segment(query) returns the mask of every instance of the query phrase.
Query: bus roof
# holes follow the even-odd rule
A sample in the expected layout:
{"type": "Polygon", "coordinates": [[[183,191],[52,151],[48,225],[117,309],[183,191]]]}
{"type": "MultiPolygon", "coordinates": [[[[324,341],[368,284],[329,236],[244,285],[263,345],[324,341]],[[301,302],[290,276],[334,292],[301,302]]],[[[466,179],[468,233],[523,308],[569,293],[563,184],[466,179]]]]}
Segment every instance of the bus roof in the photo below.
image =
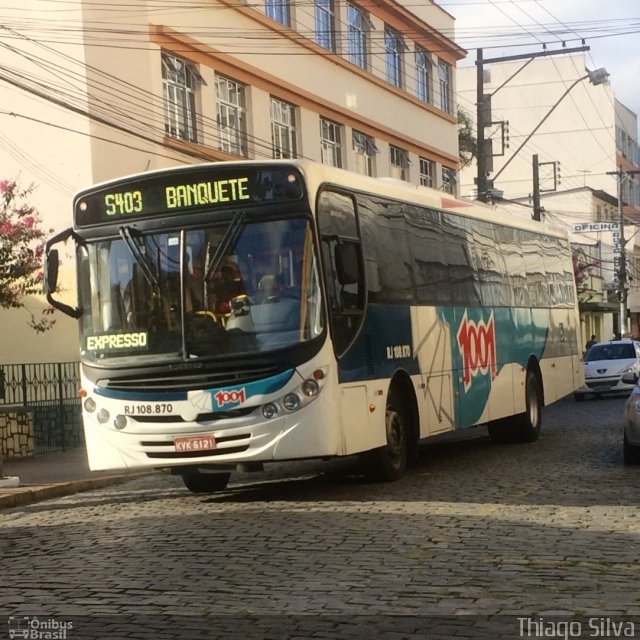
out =
{"type": "Polygon", "coordinates": [[[84,195],[109,185],[113,185],[123,182],[134,182],[138,178],[143,179],[173,171],[184,174],[191,168],[209,166],[213,167],[268,166],[290,166],[298,168],[304,176],[308,188],[312,194],[324,184],[329,184],[440,210],[454,212],[459,215],[496,222],[507,226],[529,230],[551,236],[568,237],[568,230],[540,222],[498,212],[490,206],[481,202],[457,197],[442,191],[392,178],[384,177],[375,178],[322,164],[311,160],[299,159],[266,159],[264,160],[246,160],[199,163],[191,165],[180,165],[132,174],[100,182],[79,191],[73,197],[74,202],[84,195]]]}

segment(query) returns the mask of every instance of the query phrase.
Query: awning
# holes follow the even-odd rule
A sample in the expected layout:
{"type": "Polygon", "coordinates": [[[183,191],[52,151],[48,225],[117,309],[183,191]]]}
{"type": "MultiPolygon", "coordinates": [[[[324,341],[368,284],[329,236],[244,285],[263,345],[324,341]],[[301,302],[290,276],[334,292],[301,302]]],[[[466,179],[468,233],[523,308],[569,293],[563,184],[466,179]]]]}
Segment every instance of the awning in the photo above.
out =
{"type": "Polygon", "coordinates": [[[603,301],[591,301],[587,302],[579,302],[579,312],[595,312],[606,313],[619,312],[620,308],[620,304],[619,303],[603,301]]]}

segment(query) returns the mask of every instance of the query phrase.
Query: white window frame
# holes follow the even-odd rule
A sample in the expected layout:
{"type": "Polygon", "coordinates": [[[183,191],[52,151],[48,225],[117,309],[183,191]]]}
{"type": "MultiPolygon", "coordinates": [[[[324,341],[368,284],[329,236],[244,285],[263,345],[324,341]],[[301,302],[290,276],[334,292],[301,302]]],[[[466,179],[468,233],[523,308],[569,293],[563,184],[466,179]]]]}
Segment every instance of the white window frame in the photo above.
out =
{"type": "Polygon", "coordinates": [[[390,177],[406,181],[409,181],[409,168],[411,163],[409,159],[408,151],[392,145],[389,145],[390,177]]]}
{"type": "Polygon", "coordinates": [[[385,26],[384,35],[386,79],[388,83],[398,88],[403,88],[403,53],[406,49],[402,35],[397,31],[389,26],[385,26]]]}
{"type": "Polygon", "coordinates": [[[165,134],[171,137],[191,142],[197,142],[196,113],[196,95],[199,84],[204,84],[204,81],[194,66],[190,63],[164,51],[161,55],[163,91],[165,115],[165,134]]]}
{"type": "Polygon", "coordinates": [[[353,130],[352,135],[353,148],[355,153],[356,164],[355,171],[362,174],[373,177],[375,176],[375,156],[380,152],[375,143],[374,139],[367,135],[353,130]]]}
{"type": "Polygon", "coordinates": [[[338,168],[343,168],[342,130],[342,125],[324,118],[320,118],[321,163],[338,168]]]}
{"type": "Polygon", "coordinates": [[[287,27],[291,27],[291,17],[290,4],[289,0],[265,0],[265,15],[277,22],[287,27]]]}
{"type": "Polygon", "coordinates": [[[246,131],[246,113],[245,86],[231,79],[221,75],[216,75],[217,121],[218,127],[219,149],[226,152],[245,157],[247,156],[246,131]]]}
{"type": "Polygon", "coordinates": [[[440,108],[444,113],[451,114],[453,113],[452,97],[452,66],[442,60],[439,60],[438,67],[439,80],[440,98],[440,108]]]}
{"type": "Polygon", "coordinates": [[[277,159],[292,158],[297,158],[296,127],[296,121],[295,106],[272,96],[270,109],[271,113],[272,144],[273,148],[273,158],[277,159]]]}
{"type": "Polygon", "coordinates": [[[419,181],[420,185],[433,188],[435,185],[435,178],[436,166],[435,161],[424,158],[420,158],[419,164],[420,166],[420,172],[419,181]]]}
{"type": "Polygon", "coordinates": [[[314,5],[315,39],[316,43],[325,49],[332,52],[336,52],[335,32],[334,0],[315,0],[314,5]]]}
{"type": "Polygon", "coordinates": [[[430,53],[425,49],[421,47],[416,47],[415,54],[416,91],[416,97],[420,100],[429,104],[432,104],[432,76],[433,60],[430,53]]]}
{"type": "Polygon", "coordinates": [[[450,168],[443,165],[441,171],[441,177],[442,181],[441,190],[453,195],[455,192],[455,186],[457,182],[457,174],[455,170],[450,168]]]}
{"type": "Polygon", "coordinates": [[[369,34],[373,27],[368,15],[362,9],[348,1],[347,6],[347,52],[349,61],[359,67],[366,70],[368,67],[368,58],[369,34]]]}

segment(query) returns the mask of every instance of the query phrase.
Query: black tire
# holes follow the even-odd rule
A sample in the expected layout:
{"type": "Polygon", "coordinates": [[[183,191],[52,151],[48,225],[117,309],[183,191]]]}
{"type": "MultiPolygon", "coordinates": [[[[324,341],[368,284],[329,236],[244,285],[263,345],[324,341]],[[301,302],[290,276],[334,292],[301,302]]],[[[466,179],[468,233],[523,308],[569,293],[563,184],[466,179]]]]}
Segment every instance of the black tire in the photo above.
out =
{"type": "Polygon", "coordinates": [[[623,460],[625,465],[640,465],[640,446],[634,445],[628,442],[625,432],[623,443],[623,460]]]}
{"type": "Polygon", "coordinates": [[[182,473],[181,475],[186,488],[193,493],[212,493],[223,490],[227,487],[231,474],[230,472],[214,473],[206,473],[196,470],[190,470],[182,473]]]}
{"type": "Polygon", "coordinates": [[[533,371],[529,370],[526,375],[525,386],[525,412],[512,417],[490,422],[488,428],[491,440],[495,443],[533,442],[539,438],[541,429],[542,394],[538,377],[533,371]]]}
{"type": "Polygon", "coordinates": [[[378,482],[391,482],[400,479],[405,474],[409,453],[409,425],[407,417],[407,412],[402,402],[402,398],[392,390],[388,393],[385,416],[385,423],[387,444],[365,454],[363,462],[365,475],[368,480],[378,482]]]}

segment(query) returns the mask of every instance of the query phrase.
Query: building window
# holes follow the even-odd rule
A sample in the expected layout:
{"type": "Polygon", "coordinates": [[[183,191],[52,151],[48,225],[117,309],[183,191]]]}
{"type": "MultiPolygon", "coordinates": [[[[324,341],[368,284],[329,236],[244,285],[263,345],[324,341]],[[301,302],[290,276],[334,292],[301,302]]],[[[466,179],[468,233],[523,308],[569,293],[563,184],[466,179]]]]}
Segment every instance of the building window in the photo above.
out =
{"type": "Polygon", "coordinates": [[[385,26],[384,40],[385,44],[385,56],[386,78],[389,83],[396,87],[401,88],[403,83],[403,60],[402,55],[405,48],[404,42],[402,37],[397,31],[385,26]]]}
{"type": "Polygon", "coordinates": [[[348,2],[347,7],[347,32],[348,58],[350,62],[363,69],[367,69],[368,59],[368,54],[367,56],[369,31],[371,30],[371,24],[368,17],[362,10],[348,2]]]}
{"type": "Polygon", "coordinates": [[[455,186],[457,179],[456,175],[456,171],[450,168],[443,166],[442,169],[442,191],[452,194],[456,193],[455,192],[455,186]]]}
{"type": "Polygon", "coordinates": [[[219,149],[236,155],[247,156],[246,143],[245,87],[234,81],[221,76],[216,76],[217,116],[219,149]]]}
{"type": "Polygon", "coordinates": [[[315,0],[315,21],[316,43],[331,52],[335,52],[334,10],[333,7],[333,0],[315,0]]]}
{"type": "Polygon", "coordinates": [[[343,168],[342,156],[341,129],[340,125],[334,122],[321,118],[320,123],[321,155],[321,163],[339,168],[343,168]]]}
{"type": "Polygon", "coordinates": [[[452,107],[452,90],[451,83],[452,73],[450,65],[440,60],[438,65],[439,75],[440,103],[440,107],[443,112],[450,114],[453,112],[452,107]]]}
{"type": "Polygon", "coordinates": [[[433,64],[431,56],[425,49],[417,47],[415,54],[416,80],[416,95],[418,99],[428,103],[432,102],[431,88],[432,82],[432,68],[433,64]]]}
{"type": "Polygon", "coordinates": [[[424,158],[420,158],[420,175],[419,179],[420,181],[420,185],[434,188],[435,182],[435,162],[424,158]]]}
{"type": "Polygon", "coordinates": [[[402,180],[409,180],[409,167],[410,163],[408,153],[407,151],[390,145],[390,177],[402,180]]]}
{"type": "Polygon", "coordinates": [[[289,0],[265,0],[265,12],[266,16],[285,26],[289,27],[291,26],[290,13],[290,7],[289,0]]]}
{"type": "Polygon", "coordinates": [[[295,107],[292,105],[272,97],[271,102],[272,142],[273,148],[273,157],[277,159],[286,158],[295,158],[297,154],[296,133],[295,107]]]}
{"type": "Polygon", "coordinates": [[[195,96],[198,84],[204,82],[194,66],[181,59],[163,52],[162,57],[162,72],[165,113],[165,133],[171,137],[192,142],[196,142],[195,101],[195,96]]]}
{"type": "Polygon", "coordinates": [[[379,150],[375,144],[374,139],[360,132],[353,131],[353,146],[355,153],[356,165],[355,170],[359,173],[370,176],[374,176],[375,172],[375,155],[379,153],[379,150]]]}

